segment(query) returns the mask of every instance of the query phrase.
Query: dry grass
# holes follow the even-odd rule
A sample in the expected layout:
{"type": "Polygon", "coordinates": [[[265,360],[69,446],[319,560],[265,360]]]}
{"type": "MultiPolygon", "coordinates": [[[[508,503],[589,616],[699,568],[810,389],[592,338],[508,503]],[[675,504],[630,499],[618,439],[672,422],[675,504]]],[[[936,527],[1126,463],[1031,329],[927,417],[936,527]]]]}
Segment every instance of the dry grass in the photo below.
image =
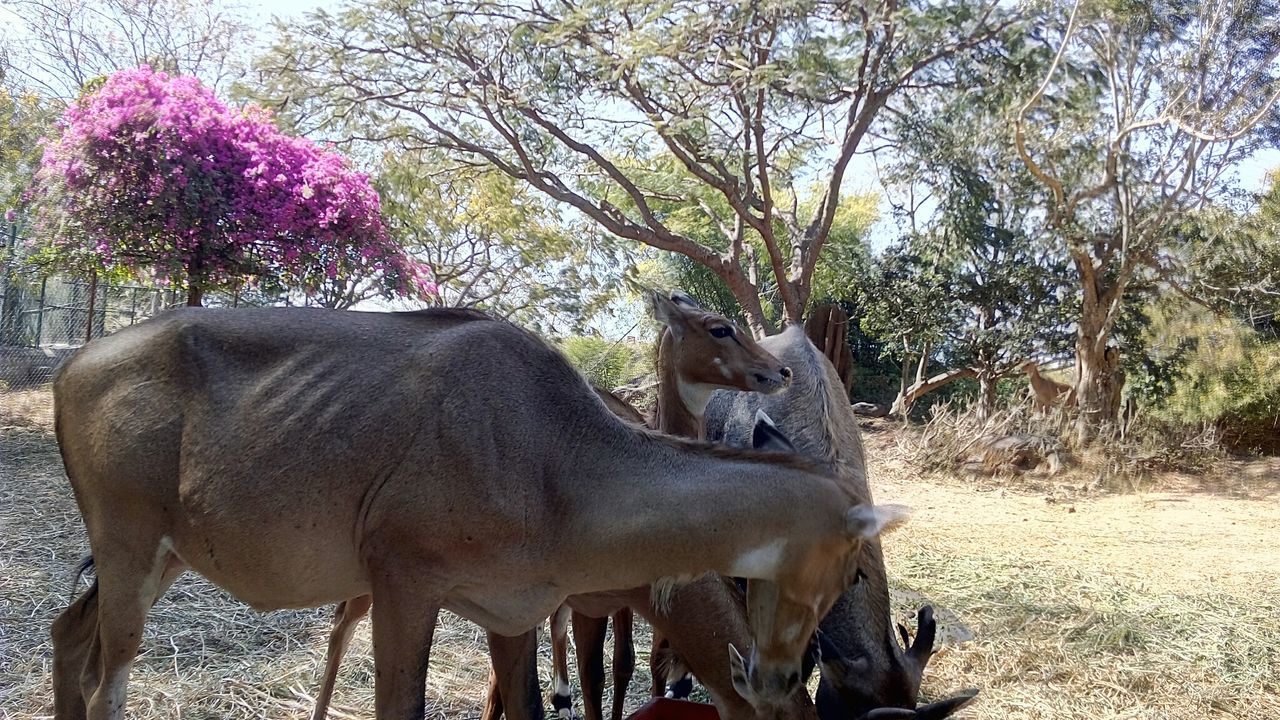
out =
{"type": "Polygon", "coordinates": [[[1274,459],[1249,462],[1232,459],[1222,447],[1220,434],[1212,427],[1202,429],[1174,428],[1139,416],[1123,436],[1113,431],[1105,438],[1083,447],[1076,440],[1075,416],[1056,410],[1049,413],[1037,412],[1028,401],[1003,407],[984,419],[971,407],[961,408],[945,403],[935,406],[928,421],[904,427],[896,423],[888,425],[898,442],[892,453],[941,482],[958,476],[981,477],[981,482],[1049,491],[1070,487],[1074,492],[1131,492],[1194,485],[1206,491],[1247,497],[1280,489],[1280,476],[1272,472],[1274,459]]]}
{"type": "MultiPolygon", "coordinates": [[[[932,662],[925,686],[931,697],[970,685],[984,688],[977,703],[961,715],[968,720],[1110,718],[1174,719],[1280,716],[1280,552],[1280,495],[1264,492],[1278,481],[1273,465],[1253,466],[1248,498],[1206,494],[1192,481],[1175,492],[1083,496],[1046,503],[1043,493],[1022,493],[1010,484],[981,486],[949,479],[921,481],[896,451],[896,435],[884,429],[868,437],[879,500],[907,502],[918,510],[912,522],[885,542],[898,614],[906,618],[925,600],[940,608],[945,650],[932,662]]],[[[198,578],[188,575],[155,607],[132,678],[131,700],[135,718],[300,718],[308,716],[329,623],[329,610],[257,614],[198,578]]],[[[50,716],[48,628],[71,592],[70,570],[87,548],[50,431],[47,390],[0,394],[0,719],[28,720],[50,716]]],[[[488,667],[480,630],[448,615],[438,630],[428,694],[429,718],[478,716],[488,667]]],[[[365,626],[348,654],[334,704],[334,717],[371,717],[373,669],[365,626]]],[[[638,707],[648,686],[643,638],[631,703],[638,707]]],[[[543,674],[550,674],[544,647],[543,674]]]]}

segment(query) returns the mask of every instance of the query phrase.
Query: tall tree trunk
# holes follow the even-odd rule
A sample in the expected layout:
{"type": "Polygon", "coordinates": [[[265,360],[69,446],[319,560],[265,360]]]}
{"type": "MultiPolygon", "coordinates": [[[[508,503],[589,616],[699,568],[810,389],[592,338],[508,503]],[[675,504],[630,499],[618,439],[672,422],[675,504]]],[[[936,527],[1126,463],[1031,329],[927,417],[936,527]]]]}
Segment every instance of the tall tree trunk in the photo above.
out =
{"type": "Polygon", "coordinates": [[[1121,266],[1118,273],[1104,273],[1096,266],[1092,257],[1082,249],[1074,248],[1070,253],[1081,279],[1082,301],[1080,314],[1077,324],[1075,396],[1079,413],[1076,425],[1077,440],[1082,443],[1090,442],[1106,429],[1116,424],[1118,411],[1116,387],[1120,359],[1118,349],[1108,346],[1127,282],[1132,272],[1121,266]]]}
{"type": "Polygon", "coordinates": [[[742,308],[753,337],[758,340],[768,336],[774,332],[774,327],[765,316],[757,287],[739,272],[722,275],[722,278],[742,308]]]}
{"type": "Polygon", "coordinates": [[[202,258],[198,247],[196,252],[192,257],[187,267],[187,285],[188,289],[186,306],[190,307],[198,307],[202,305],[203,289],[201,286],[202,270],[202,258]]]}
{"type": "Polygon", "coordinates": [[[997,400],[997,389],[998,375],[990,368],[985,368],[976,373],[980,388],[978,415],[981,420],[986,420],[994,413],[997,400]]]}
{"type": "Polygon", "coordinates": [[[805,332],[809,339],[827,358],[832,364],[841,380],[847,395],[851,389],[853,378],[853,365],[852,354],[848,344],[848,332],[849,316],[839,305],[828,304],[814,309],[804,326],[805,332]]]}
{"type": "Polygon", "coordinates": [[[1106,309],[1086,307],[1081,316],[1076,346],[1076,397],[1079,414],[1077,422],[1077,439],[1083,443],[1090,442],[1107,428],[1114,425],[1117,419],[1117,377],[1119,366],[1119,354],[1118,349],[1105,345],[1110,333],[1101,328],[1106,309]]]}

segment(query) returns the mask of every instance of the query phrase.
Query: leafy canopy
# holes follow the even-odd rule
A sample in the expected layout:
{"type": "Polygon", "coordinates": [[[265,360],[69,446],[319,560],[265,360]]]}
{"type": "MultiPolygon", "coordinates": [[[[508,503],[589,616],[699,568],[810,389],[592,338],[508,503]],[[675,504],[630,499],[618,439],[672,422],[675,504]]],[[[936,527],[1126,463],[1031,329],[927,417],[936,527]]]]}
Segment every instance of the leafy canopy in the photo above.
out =
{"type": "Polygon", "coordinates": [[[103,268],[117,267],[198,288],[224,286],[247,279],[316,292],[327,282],[350,276],[380,276],[386,293],[420,292],[419,277],[381,225],[378,196],[364,175],[353,170],[342,156],[305,139],[282,134],[260,108],[230,109],[196,79],[173,76],[144,67],[112,74],[102,86],[70,106],[59,121],[60,134],[47,144],[38,177],[44,194],[42,207],[45,223],[62,227],[47,238],[54,248],[72,255],[87,249],[103,268]]]}

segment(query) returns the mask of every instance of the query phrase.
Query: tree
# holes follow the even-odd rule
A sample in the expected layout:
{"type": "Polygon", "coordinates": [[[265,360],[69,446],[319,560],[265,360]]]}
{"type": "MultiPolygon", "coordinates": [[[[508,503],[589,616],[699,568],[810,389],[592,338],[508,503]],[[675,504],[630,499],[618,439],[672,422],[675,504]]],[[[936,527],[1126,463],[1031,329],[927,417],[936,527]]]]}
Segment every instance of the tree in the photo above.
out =
{"type": "MultiPolygon", "coordinates": [[[[904,386],[898,402],[903,410],[921,395],[962,377],[976,378],[979,388],[979,415],[989,415],[995,408],[998,380],[1014,372],[1027,358],[1062,352],[1069,318],[1063,308],[1070,296],[1064,252],[1048,243],[1038,222],[1034,177],[1016,161],[1011,132],[1003,112],[1036,56],[1028,48],[1021,28],[1014,28],[994,52],[974,55],[957,64],[956,74],[965,81],[958,86],[936,88],[904,100],[904,112],[893,115],[893,131],[899,139],[898,150],[882,167],[882,176],[891,194],[906,198],[896,204],[907,233],[907,259],[917,267],[927,266],[935,284],[907,283],[894,287],[918,305],[927,303],[934,312],[927,315],[934,338],[921,356],[914,385],[904,386]],[[949,371],[928,379],[923,376],[931,350],[949,371]]],[[[869,306],[884,313],[894,302],[872,298],[869,306]]],[[[892,351],[902,349],[897,343],[886,346],[892,351]]]]}
{"type": "Polygon", "coordinates": [[[627,3],[609,0],[548,4],[535,0],[514,4],[479,0],[378,0],[335,17],[321,12],[283,38],[259,67],[287,97],[323,97],[343,108],[344,121],[363,115],[357,126],[384,128],[377,137],[394,137],[446,150],[462,160],[487,164],[576,209],[614,235],[687,256],[719,277],[741,304],[754,334],[772,329],[760,296],[767,275],[787,322],[799,322],[813,291],[814,269],[830,235],[851,160],[882,111],[901,91],[946,81],[946,60],[988,40],[1001,26],[996,2],[930,3],[739,2],[627,3]],[[725,208],[698,207],[720,238],[720,248],[675,231],[658,205],[668,201],[715,196],[725,208]],[[682,170],[677,183],[652,184],[669,162],[682,170]]]}
{"type": "Polygon", "coordinates": [[[616,243],[592,228],[567,224],[544,198],[508,176],[492,169],[460,166],[432,151],[387,152],[376,183],[382,200],[383,215],[392,240],[421,264],[436,286],[433,305],[479,308],[550,334],[576,329],[615,293],[624,275],[619,269],[628,260],[616,243]]]}
{"type": "Polygon", "coordinates": [[[1257,198],[1258,203],[1252,212],[1242,213],[1230,207],[1214,206],[1184,217],[1174,227],[1167,247],[1162,248],[1158,258],[1165,279],[1186,299],[1212,309],[1221,315],[1234,317],[1272,338],[1280,338],[1280,174],[1273,174],[1265,191],[1257,198]]]}
{"type": "Polygon", "coordinates": [[[253,44],[253,29],[244,18],[244,7],[213,0],[1,0],[0,6],[10,11],[23,27],[6,41],[0,59],[15,83],[21,84],[28,91],[65,102],[75,99],[92,83],[119,70],[148,65],[175,75],[195,75],[217,91],[239,73],[242,53],[253,44]]]}
{"type": "Polygon", "coordinates": [[[47,146],[38,177],[42,194],[40,212],[49,244],[68,258],[88,258],[96,268],[123,268],[136,274],[148,274],[188,288],[188,305],[198,305],[206,289],[249,283],[301,288],[311,294],[337,278],[377,277],[385,294],[420,292],[419,279],[401,250],[388,239],[379,217],[379,199],[364,175],[353,171],[343,157],[303,139],[280,134],[261,109],[230,110],[194,78],[174,77],[144,67],[111,75],[101,88],[71,105],[60,120],[61,134],[47,146]]]}
{"type": "Polygon", "coordinates": [[[8,211],[17,207],[21,202],[22,196],[29,188],[40,159],[39,141],[56,115],[47,103],[33,93],[22,91],[10,85],[0,73],[0,210],[8,211]]]}
{"type": "Polygon", "coordinates": [[[580,335],[563,338],[557,344],[574,366],[580,370],[593,385],[609,390],[620,387],[634,378],[652,373],[654,365],[651,347],[643,346],[633,341],[612,341],[595,335],[580,335]]]}
{"type": "Polygon", "coordinates": [[[892,405],[892,413],[905,417],[916,399],[928,392],[961,377],[972,376],[969,370],[953,372],[934,378],[926,378],[934,352],[945,336],[945,328],[951,309],[945,272],[938,264],[919,252],[919,242],[907,236],[886,248],[872,263],[866,281],[857,286],[855,303],[861,311],[861,328],[883,343],[882,352],[899,360],[900,373],[898,394],[892,405]]]}
{"type": "Polygon", "coordinates": [[[1183,425],[1215,425],[1237,435],[1244,435],[1245,444],[1255,441],[1274,447],[1275,429],[1280,422],[1280,342],[1268,338],[1237,318],[1215,314],[1206,308],[1183,298],[1175,298],[1156,304],[1152,310],[1153,320],[1146,333],[1148,354],[1156,366],[1167,366],[1169,373],[1162,393],[1150,398],[1150,413],[1158,419],[1183,425]],[[1269,434],[1270,442],[1261,442],[1269,434]]]}
{"type": "Polygon", "coordinates": [[[1210,205],[1231,191],[1224,172],[1276,138],[1279,87],[1276,58],[1280,55],[1280,10],[1275,2],[1252,0],[1194,3],[1171,0],[1147,3],[1112,3],[1089,0],[1062,9],[1050,4],[1044,24],[1057,52],[1039,85],[1014,112],[1015,145],[1022,162],[1041,184],[1045,229],[1065,248],[1074,267],[1081,298],[1076,337],[1077,398],[1080,409],[1079,437],[1087,440],[1116,418],[1119,354],[1108,344],[1123,312],[1130,283],[1144,271],[1168,275],[1159,253],[1173,226],[1184,213],[1210,205]]]}

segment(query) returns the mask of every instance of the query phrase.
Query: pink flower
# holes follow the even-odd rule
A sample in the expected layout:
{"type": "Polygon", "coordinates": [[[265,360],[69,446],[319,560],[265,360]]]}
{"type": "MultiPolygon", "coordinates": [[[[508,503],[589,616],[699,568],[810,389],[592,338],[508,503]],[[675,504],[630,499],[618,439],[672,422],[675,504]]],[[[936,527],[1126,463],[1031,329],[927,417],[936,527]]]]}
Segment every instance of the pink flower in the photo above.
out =
{"type": "MultiPolygon", "coordinates": [[[[297,286],[309,286],[319,277],[341,284],[354,275],[385,272],[396,278],[387,284],[407,293],[407,260],[400,248],[389,242],[381,222],[379,200],[368,179],[333,149],[281,133],[261,108],[231,109],[193,78],[173,77],[145,66],[112,74],[99,90],[70,106],[59,121],[60,134],[46,143],[38,176],[40,192],[57,194],[62,211],[85,230],[84,236],[109,239],[88,247],[104,264],[133,265],[179,279],[200,259],[198,282],[208,286],[261,277],[297,286]]],[[[69,234],[58,241],[68,246],[79,241],[69,234]]]]}

